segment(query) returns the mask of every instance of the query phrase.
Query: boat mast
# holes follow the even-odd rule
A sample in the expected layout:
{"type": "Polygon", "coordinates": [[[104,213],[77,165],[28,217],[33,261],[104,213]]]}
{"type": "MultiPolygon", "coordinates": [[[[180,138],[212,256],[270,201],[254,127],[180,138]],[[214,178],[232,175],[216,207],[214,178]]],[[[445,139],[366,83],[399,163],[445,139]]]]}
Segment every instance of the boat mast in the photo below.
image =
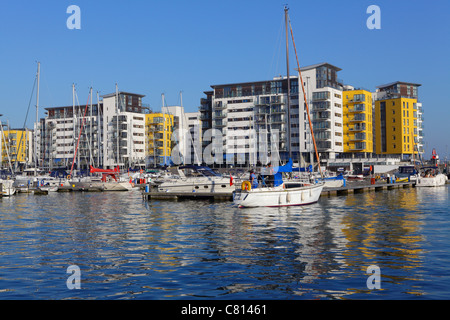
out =
{"type": "MultiPolygon", "coordinates": [[[[75,155],[76,143],[76,139],[75,141],[76,133],[76,121],[75,102],[75,86],[73,82],[72,87],[72,97],[73,103],[72,107],[73,111],[72,115],[73,119],[73,138],[74,136],[73,143],[73,151],[75,155]]],[[[75,161],[75,157],[74,157],[72,162],[72,166],[71,166],[73,169],[73,162],[75,161]]]]}
{"type": "MultiPolygon", "coordinates": [[[[90,160],[89,163],[90,165],[93,164],[92,149],[92,115],[93,117],[92,110],[92,86],[90,89],[90,122],[89,120],[90,126],[89,143],[90,160]]],[[[88,166],[87,167],[88,169],[88,166]]]]}
{"type": "Polygon", "coordinates": [[[120,166],[120,162],[119,147],[119,103],[118,86],[116,82],[116,140],[117,148],[116,146],[117,158],[117,166],[120,166]]]}
{"type": "Polygon", "coordinates": [[[100,123],[100,106],[99,97],[99,93],[97,90],[97,142],[98,144],[97,149],[98,147],[97,156],[97,166],[99,169],[100,165],[100,152],[101,148],[100,139],[101,134],[100,123]]]}
{"type": "Polygon", "coordinates": [[[289,158],[293,157],[292,156],[291,148],[290,119],[290,82],[289,61],[289,47],[288,26],[288,11],[289,9],[286,5],[284,8],[285,13],[285,17],[286,39],[286,56],[287,78],[287,125],[288,123],[286,132],[287,131],[288,138],[289,158]]]}
{"type": "Polygon", "coordinates": [[[305,103],[308,120],[311,133],[311,136],[313,143],[318,163],[319,171],[322,179],[324,178],[320,165],[320,161],[317,148],[311,120],[310,115],[308,103],[304,86],[298,58],[298,56],[295,44],[292,27],[289,20],[289,26],[295,52],[296,58],[299,74],[301,84],[305,103]]]}
{"type": "Polygon", "coordinates": [[[163,123],[163,158],[164,166],[166,163],[166,126],[166,122],[164,109],[165,101],[165,96],[163,92],[162,97],[162,105],[163,123]]]}
{"type": "Polygon", "coordinates": [[[37,62],[38,65],[37,70],[37,86],[36,105],[36,120],[35,139],[35,167],[34,176],[38,175],[37,174],[38,161],[39,155],[38,157],[37,138],[37,133],[39,122],[38,116],[39,102],[39,97],[40,77],[40,62],[37,62]]]}

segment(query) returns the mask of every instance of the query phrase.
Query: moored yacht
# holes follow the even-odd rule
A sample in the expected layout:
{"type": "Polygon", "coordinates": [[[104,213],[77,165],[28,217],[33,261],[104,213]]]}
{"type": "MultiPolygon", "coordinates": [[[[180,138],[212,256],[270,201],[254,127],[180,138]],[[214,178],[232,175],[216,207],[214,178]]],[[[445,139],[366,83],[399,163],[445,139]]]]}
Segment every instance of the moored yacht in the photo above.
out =
{"type": "Polygon", "coordinates": [[[158,192],[196,193],[194,192],[210,193],[214,193],[218,192],[231,194],[236,188],[230,182],[230,178],[221,175],[210,168],[205,166],[188,165],[186,166],[177,167],[178,175],[172,176],[158,185],[158,192]]]}

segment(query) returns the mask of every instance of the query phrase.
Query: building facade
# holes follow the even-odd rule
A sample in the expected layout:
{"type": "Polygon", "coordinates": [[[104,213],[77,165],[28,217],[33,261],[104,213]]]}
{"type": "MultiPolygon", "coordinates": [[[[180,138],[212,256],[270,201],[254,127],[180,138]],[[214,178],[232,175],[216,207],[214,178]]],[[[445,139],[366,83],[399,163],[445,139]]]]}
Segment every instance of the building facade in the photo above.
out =
{"type": "Polygon", "coordinates": [[[343,92],[343,108],[344,120],[343,124],[344,144],[344,153],[351,153],[361,155],[368,157],[374,152],[373,135],[373,119],[372,94],[370,91],[363,89],[355,89],[349,86],[347,86],[343,92]]]}
{"type": "Polygon", "coordinates": [[[418,102],[418,90],[419,84],[398,81],[390,84],[379,86],[377,88],[375,106],[376,122],[375,120],[376,139],[376,153],[380,155],[400,155],[401,159],[411,158],[413,154],[416,155],[423,153],[423,127],[422,104],[418,102]]]}
{"type": "Polygon", "coordinates": [[[142,104],[143,95],[127,92],[117,91],[115,93],[102,96],[103,100],[103,168],[113,168],[117,166],[124,168],[137,167],[145,167],[146,163],[146,135],[145,124],[146,112],[150,109],[142,104]]]}
{"type": "MultiPolygon", "coordinates": [[[[287,161],[290,157],[295,162],[303,163],[311,161],[314,150],[306,104],[308,102],[311,121],[318,150],[322,161],[334,159],[336,155],[343,152],[343,133],[342,82],[336,75],[341,69],[328,63],[323,63],[301,68],[307,101],[305,102],[298,76],[290,76],[289,83],[287,77],[276,77],[272,80],[218,85],[212,85],[213,91],[205,91],[206,97],[201,100],[200,113],[203,131],[213,129],[221,132],[223,136],[222,141],[215,141],[214,147],[223,149],[223,162],[250,165],[265,161],[261,157],[264,153],[268,154],[277,153],[282,161],[287,161]],[[263,144],[265,149],[261,150],[263,144]]],[[[212,142],[204,141],[203,147],[212,142]]]]}
{"type": "Polygon", "coordinates": [[[145,115],[145,128],[147,144],[146,157],[146,166],[151,167],[162,166],[171,164],[170,160],[172,153],[172,135],[174,127],[174,115],[167,113],[150,113],[145,115]]]}
{"type": "Polygon", "coordinates": [[[23,168],[32,164],[33,140],[33,132],[27,129],[11,129],[7,128],[6,130],[0,130],[0,144],[1,148],[0,159],[0,166],[4,169],[8,168],[14,171],[18,169],[23,168]]]}

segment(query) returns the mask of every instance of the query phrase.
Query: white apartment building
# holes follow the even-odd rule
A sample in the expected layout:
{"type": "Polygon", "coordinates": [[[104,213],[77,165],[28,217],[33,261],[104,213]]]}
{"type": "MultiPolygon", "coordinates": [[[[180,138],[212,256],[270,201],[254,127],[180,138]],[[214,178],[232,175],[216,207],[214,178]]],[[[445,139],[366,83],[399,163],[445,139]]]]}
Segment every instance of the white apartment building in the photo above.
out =
{"type": "Polygon", "coordinates": [[[37,133],[38,166],[51,169],[57,167],[72,167],[73,162],[74,168],[88,170],[90,165],[94,167],[113,168],[118,165],[122,168],[126,168],[145,165],[145,117],[144,112],[147,108],[142,104],[142,95],[124,92],[118,92],[102,96],[102,100],[95,104],[79,105],[46,108],[46,117],[39,121],[37,133]]]}
{"type": "Polygon", "coordinates": [[[144,112],[146,109],[141,102],[144,95],[117,91],[114,93],[102,96],[103,100],[103,168],[113,168],[117,166],[122,168],[137,167],[145,167],[145,116],[144,112]]]}
{"type": "MultiPolygon", "coordinates": [[[[337,78],[337,73],[341,69],[327,63],[322,63],[301,68],[301,72],[307,100],[317,148],[321,160],[327,161],[335,159],[337,155],[343,152],[343,119],[342,96],[342,81],[337,78]]],[[[303,93],[301,88],[299,88],[299,109],[294,111],[299,120],[298,137],[293,137],[293,152],[300,152],[304,158],[309,161],[314,149],[303,93]]],[[[292,135],[297,136],[293,132],[292,135]]]]}
{"type": "Polygon", "coordinates": [[[46,108],[46,119],[41,119],[38,134],[38,143],[39,165],[46,168],[63,167],[72,166],[72,162],[79,165],[74,165],[74,168],[88,168],[89,165],[98,166],[101,162],[101,153],[99,147],[102,142],[102,121],[98,104],[89,104],[84,106],[77,105],[70,106],[46,108]]]}
{"type": "MultiPolygon", "coordinates": [[[[278,152],[281,161],[286,161],[290,158],[301,163],[304,158],[309,158],[313,150],[311,134],[302,91],[298,76],[291,76],[289,80],[290,100],[287,99],[288,85],[287,77],[276,77],[271,80],[210,86],[214,89],[211,95],[208,91],[208,99],[204,99],[200,110],[202,119],[211,119],[211,128],[221,130],[223,137],[223,142],[216,142],[215,147],[223,147],[224,163],[247,164],[256,165],[258,161],[265,162],[261,157],[264,152],[261,148],[264,144],[261,140],[261,132],[278,133],[278,141],[273,140],[271,133],[266,138],[265,153],[278,152]],[[271,150],[277,144],[277,150],[271,150]]],[[[343,151],[342,81],[338,80],[337,73],[340,69],[328,63],[315,64],[301,69],[318,150],[322,160],[334,159],[336,155],[343,151]]],[[[203,130],[208,129],[203,126],[203,130]]]]}

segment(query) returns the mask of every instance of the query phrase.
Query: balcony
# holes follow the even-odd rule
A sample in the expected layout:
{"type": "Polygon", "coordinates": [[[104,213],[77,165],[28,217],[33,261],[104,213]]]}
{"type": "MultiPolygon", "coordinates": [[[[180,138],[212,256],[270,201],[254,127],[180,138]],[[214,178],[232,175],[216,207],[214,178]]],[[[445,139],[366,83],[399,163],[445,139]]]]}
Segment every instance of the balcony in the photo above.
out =
{"type": "Polygon", "coordinates": [[[356,115],[355,115],[353,119],[350,119],[350,122],[361,122],[366,121],[366,115],[364,114],[358,114],[356,115]]]}
{"type": "Polygon", "coordinates": [[[364,124],[360,125],[362,124],[355,124],[353,127],[349,128],[349,131],[365,131],[366,129],[366,125],[364,124]]]}
{"type": "Polygon", "coordinates": [[[352,107],[354,108],[349,108],[349,112],[365,112],[366,110],[365,105],[363,104],[356,104],[352,107]]]}
{"type": "Polygon", "coordinates": [[[227,126],[227,122],[225,121],[217,121],[215,122],[214,123],[215,127],[223,127],[227,126]]]}
{"type": "Polygon", "coordinates": [[[217,119],[222,119],[227,117],[227,114],[222,112],[217,112],[213,114],[214,118],[217,119]]]}
{"type": "Polygon", "coordinates": [[[312,104],[312,106],[311,110],[314,111],[330,111],[331,109],[331,103],[328,101],[319,101],[321,102],[316,102],[312,104]]]}
{"type": "Polygon", "coordinates": [[[313,123],[313,129],[314,131],[323,130],[330,130],[331,128],[331,123],[329,119],[328,121],[324,121],[316,122],[313,123]]]}
{"type": "Polygon", "coordinates": [[[312,101],[321,101],[330,99],[330,92],[326,91],[322,92],[313,92],[312,101]]]}
{"type": "Polygon", "coordinates": [[[358,151],[366,149],[366,144],[365,142],[361,142],[359,143],[354,143],[356,144],[352,147],[350,147],[350,150],[357,151],[358,151]]]}
{"type": "Polygon", "coordinates": [[[366,133],[355,133],[353,137],[350,138],[350,141],[357,141],[366,140],[366,133]]]}
{"type": "Polygon", "coordinates": [[[216,102],[214,106],[214,109],[222,110],[227,108],[225,104],[224,104],[220,101],[218,102],[216,102]]]}

